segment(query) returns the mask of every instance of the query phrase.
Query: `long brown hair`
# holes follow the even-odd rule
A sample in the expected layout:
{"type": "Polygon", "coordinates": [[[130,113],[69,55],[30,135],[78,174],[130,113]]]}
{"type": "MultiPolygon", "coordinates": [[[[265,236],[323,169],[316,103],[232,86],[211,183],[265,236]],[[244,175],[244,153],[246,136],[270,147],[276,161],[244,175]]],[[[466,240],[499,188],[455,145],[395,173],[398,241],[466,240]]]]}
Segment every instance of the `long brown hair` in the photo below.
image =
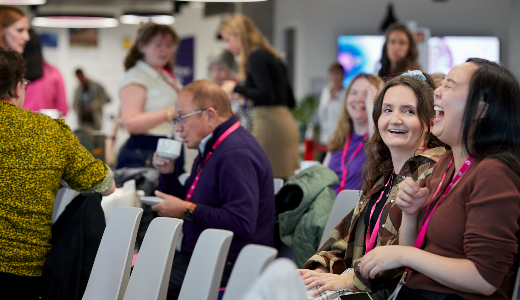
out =
{"type": "Polygon", "coordinates": [[[247,68],[247,59],[251,53],[259,49],[266,50],[271,53],[274,57],[279,59],[280,56],[273,46],[272,47],[266,37],[262,34],[249,17],[237,13],[235,14],[223,24],[220,30],[221,35],[227,34],[239,37],[241,47],[240,56],[240,66],[239,77],[242,81],[246,78],[247,68]]]}
{"type": "Polygon", "coordinates": [[[384,170],[393,167],[391,154],[389,149],[382,139],[378,126],[378,121],[382,111],[382,105],[385,94],[390,88],[401,85],[411,88],[414,93],[417,100],[417,112],[418,116],[421,121],[421,131],[426,126],[428,129],[424,137],[427,147],[430,149],[444,145],[440,140],[431,133],[432,119],[435,115],[433,93],[435,88],[435,84],[430,75],[423,73],[427,80],[409,76],[399,76],[395,77],[385,84],[382,90],[376,98],[374,104],[373,114],[374,128],[374,133],[366,146],[367,159],[363,170],[364,183],[362,189],[366,197],[377,181],[383,174],[384,170]],[[384,165],[387,161],[389,163],[384,165]]]}
{"type": "Polygon", "coordinates": [[[387,30],[385,36],[385,42],[382,49],[382,56],[380,61],[381,65],[381,68],[378,73],[379,76],[386,80],[389,80],[388,76],[392,74],[398,74],[407,71],[407,68],[420,69],[418,61],[419,54],[416,40],[415,35],[405,24],[395,23],[390,26],[387,30]],[[402,60],[398,62],[395,70],[391,70],[391,63],[388,57],[387,48],[387,44],[391,33],[396,30],[400,31],[406,34],[408,38],[409,42],[409,46],[407,54],[402,60]]]}
{"type": "MultiPolygon", "coordinates": [[[[139,51],[139,45],[145,45],[149,43],[152,38],[158,35],[170,35],[174,44],[177,45],[180,43],[180,38],[172,27],[167,25],[152,23],[154,22],[148,22],[140,27],[138,30],[135,42],[127,55],[124,62],[125,71],[126,71],[134,66],[138,60],[143,59],[144,55],[139,51]]],[[[172,71],[173,71],[173,61],[170,61],[165,67],[172,71]]]]}
{"type": "Polygon", "coordinates": [[[4,41],[3,34],[3,30],[19,20],[24,17],[25,17],[25,14],[19,9],[15,7],[7,6],[0,6],[0,23],[2,31],[2,35],[0,39],[0,47],[7,49],[7,48],[4,41]]]}
{"type": "Polygon", "coordinates": [[[355,81],[361,78],[365,78],[373,85],[378,89],[383,81],[380,77],[369,74],[361,73],[355,77],[347,88],[345,96],[343,100],[342,112],[341,112],[336,128],[331,136],[328,141],[327,146],[328,151],[334,152],[340,150],[344,145],[353,128],[353,123],[351,118],[346,108],[346,102],[351,89],[355,81]]]}

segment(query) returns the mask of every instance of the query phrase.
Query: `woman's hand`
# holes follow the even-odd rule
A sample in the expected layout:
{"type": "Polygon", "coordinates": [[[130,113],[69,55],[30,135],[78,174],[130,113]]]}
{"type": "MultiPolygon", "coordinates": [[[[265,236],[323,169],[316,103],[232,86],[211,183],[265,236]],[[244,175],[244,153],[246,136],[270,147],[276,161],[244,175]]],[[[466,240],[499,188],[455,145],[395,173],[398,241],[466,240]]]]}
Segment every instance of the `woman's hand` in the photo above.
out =
{"type": "Polygon", "coordinates": [[[155,152],[153,156],[153,166],[162,174],[172,174],[174,170],[174,164],[175,160],[163,158],[161,157],[155,152]]]}
{"type": "Polygon", "coordinates": [[[420,208],[427,200],[430,194],[428,188],[420,188],[412,177],[408,177],[400,184],[400,190],[396,196],[396,203],[403,212],[405,214],[411,216],[415,216],[418,212],[420,208]]]}
{"type": "Polygon", "coordinates": [[[322,271],[312,270],[305,270],[301,269],[303,270],[299,270],[307,289],[311,289],[315,287],[320,286],[313,294],[314,297],[320,294],[325,291],[336,291],[344,289],[353,289],[353,278],[354,272],[352,271],[345,275],[340,275],[328,273],[323,273],[322,271]]]}
{"type": "Polygon", "coordinates": [[[369,278],[374,279],[379,272],[392,269],[398,268],[404,266],[403,258],[411,247],[399,246],[390,245],[392,246],[376,247],[362,258],[360,266],[360,271],[361,275],[365,278],[369,278]]]}
{"type": "Polygon", "coordinates": [[[231,80],[225,80],[221,86],[221,88],[228,94],[234,93],[233,92],[236,85],[236,82],[231,80]]]}

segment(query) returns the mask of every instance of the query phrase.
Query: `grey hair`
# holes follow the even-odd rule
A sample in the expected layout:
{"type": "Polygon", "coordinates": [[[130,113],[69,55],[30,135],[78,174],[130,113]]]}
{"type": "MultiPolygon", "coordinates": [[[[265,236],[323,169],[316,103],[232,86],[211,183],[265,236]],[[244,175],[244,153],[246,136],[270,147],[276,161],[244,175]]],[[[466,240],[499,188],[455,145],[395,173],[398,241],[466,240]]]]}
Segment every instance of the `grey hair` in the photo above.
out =
{"type": "Polygon", "coordinates": [[[210,54],[208,58],[208,69],[211,65],[218,64],[222,64],[226,66],[230,72],[232,76],[236,74],[238,71],[238,64],[237,64],[233,55],[230,51],[223,49],[218,49],[210,54]]]}

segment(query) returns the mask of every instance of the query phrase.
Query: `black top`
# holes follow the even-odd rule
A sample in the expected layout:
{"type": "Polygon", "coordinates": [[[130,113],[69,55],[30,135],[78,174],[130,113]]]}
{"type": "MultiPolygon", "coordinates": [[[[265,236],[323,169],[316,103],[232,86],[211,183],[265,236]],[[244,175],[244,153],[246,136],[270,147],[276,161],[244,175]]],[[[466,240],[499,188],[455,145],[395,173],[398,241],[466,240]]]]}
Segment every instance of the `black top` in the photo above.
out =
{"type": "Polygon", "coordinates": [[[378,191],[379,192],[373,194],[367,207],[364,215],[365,231],[365,236],[368,229],[369,223],[369,218],[370,220],[370,232],[373,231],[378,218],[381,213],[384,206],[388,198],[390,192],[396,180],[397,175],[394,173],[392,173],[390,181],[388,185],[384,189],[384,193],[380,201],[377,205],[375,209],[371,219],[370,219],[370,215],[372,208],[381,194],[382,190],[378,191]]]}
{"type": "Polygon", "coordinates": [[[285,105],[291,108],[295,106],[295,100],[292,89],[289,83],[286,66],[272,54],[266,50],[256,50],[249,55],[248,60],[247,76],[245,81],[245,85],[236,85],[234,92],[241,94],[252,100],[255,106],[280,105],[285,105]]]}

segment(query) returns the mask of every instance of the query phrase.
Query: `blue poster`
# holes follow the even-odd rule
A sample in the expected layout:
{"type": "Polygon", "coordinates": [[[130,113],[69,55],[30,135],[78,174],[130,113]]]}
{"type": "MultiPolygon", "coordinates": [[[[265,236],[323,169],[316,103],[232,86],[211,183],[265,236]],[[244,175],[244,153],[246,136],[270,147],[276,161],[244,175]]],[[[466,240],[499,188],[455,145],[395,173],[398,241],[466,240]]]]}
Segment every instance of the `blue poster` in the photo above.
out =
{"type": "Polygon", "coordinates": [[[182,39],[177,52],[174,70],[175,76],[179,79],[183,86],[184,86],[190,83],[194,80],[194,37],[191,37],[182,39]]]}

